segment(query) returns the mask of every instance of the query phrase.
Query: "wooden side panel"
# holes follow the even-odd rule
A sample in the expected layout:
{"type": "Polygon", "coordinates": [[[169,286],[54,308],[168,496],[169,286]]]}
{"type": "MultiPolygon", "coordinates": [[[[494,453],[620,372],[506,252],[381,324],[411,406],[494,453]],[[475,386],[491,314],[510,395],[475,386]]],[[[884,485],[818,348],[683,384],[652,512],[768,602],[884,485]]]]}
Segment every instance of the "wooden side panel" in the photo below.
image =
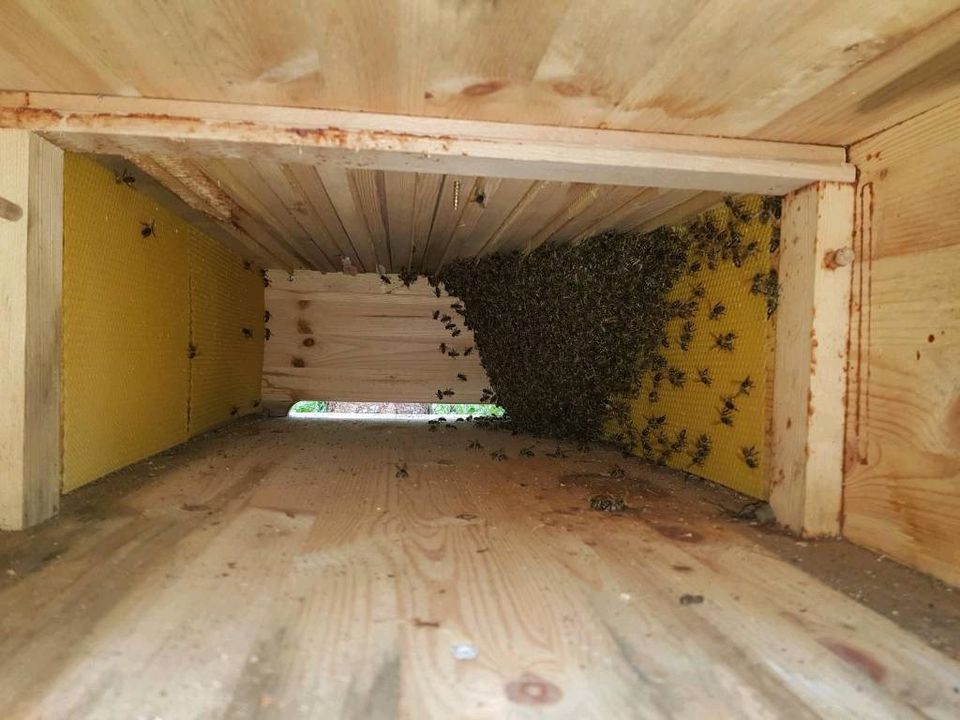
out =
{"type": "Polygon", "coordinates": [[[781,285],[777,325],[772,429],[773,437],[770,502],[781,524],[808,536],[835,535],[839,533],[842,486],[844,408],[850,279],[850,265],[836,267],[831,259],[840,248],[849,253],[852,236],[854,187],[846,184],[820,183],[788,195],[784,200],[779,274],[781,285]]]}
{"type": "Polygon", "coordinates": [[[63,218],[63,151],[33,135],[22,131],[0,130],[0,195],[22,210],[17,220],[0,220],[0,406],[4,412],[0,429],[0,529],[22,529],[57,514],[61,482],[60,431],[61,298],[63,218]]]}
{"type": "Polygon", "coordinates": [[[446,397],[444,402],[477,402],[488,381],[476,350],[465,356],[464,351],[474,345],[472,332],[462,325],[462,318],[450,306],[457,301],[444,293],[439,299],[423,277],[406,289],[396,276],[390,276],[391,284],[384,284],[376,274],[345,275],[297,272],[290,281],[286,272],[271,271],[265,297],[270,338],[264,349],[263,398],[267,406],[283,406],[302,399],[360,401],[435,402],[437,390],[452,390],[456,394],[446,397]],[[451,316],[461,332],[456,338],[444,323],[432,317],[435,310],[451,316]],[[441,342],[447,346],[447,352],[440,353],[441,342]]]}
{"type": "Polygon", "coordinates": [[[856,241],[857,256],[853,285],[851,356],[853,364],[848,395],[844,503],[844,535],[954,584],[960,584],[960,408],[960,100],[956,100],[851,147],[851,158],[860,168],[857,202],[856,241]]]}

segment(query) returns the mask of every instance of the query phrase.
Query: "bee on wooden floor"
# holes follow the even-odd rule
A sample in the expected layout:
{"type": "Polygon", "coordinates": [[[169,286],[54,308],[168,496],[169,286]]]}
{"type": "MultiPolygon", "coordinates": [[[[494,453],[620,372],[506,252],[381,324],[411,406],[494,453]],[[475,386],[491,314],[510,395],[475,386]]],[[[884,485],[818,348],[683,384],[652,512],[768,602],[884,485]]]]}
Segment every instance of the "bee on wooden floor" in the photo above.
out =
{"type": "Polygon", "coordinates": [[[266,270],[261,268],[260,272],[263,282],[264,287],[268,289],[271,285],[271,282],[266,270]]]}
{"type": "Polygon", "coordinates": [[[389,285],[393,283],[392,282],[386,274],[382,273],[379,276],[381,283],[385,285],[389,285]]]}
{"type": "Polygon", "coordinates": [[[136,178],[132,175],[131,175],[125,166],[120,174],[115,174],[115,180],[116,184],[121,184],[131,186],[136,183],[136,178]]]}
{"type": "Polygon", "coordinates": [[[442,391],[442,396],[446,397],[455,395],[455,393],[452,389],[448,388],[442,391]]]}
{"type": "Polygon", "coordinates": [[[452,319],[452,317],[446,314],[444,314],[440,317],[440,321],[444,323],[450,323],[452,319]]]}
{"type": "Polygon", "coordinates": [[[447,353],[448,356],[454,358],[460,356],[460,352],[455,349],[449,349],[447,353]]]}
{"type": "Polygon", "coordinates": [[[242,336],[247,339],[252,339],[253,335],[252,331],[251,329],[247,327],[243,327],[241,330],[242,336]]]}
{"type": "Polygon", "coordinates": [[[732,332],[728,332],[724,334],[714,334],[714,347],[717,349],[728,352],[733,352],[734,348],[734,343],[738,336],[732,332]]]}
{"type": "Polygon", "coordinates": [[[711,309],[708,314],[708,319],[713,320],[717,320],[725,314],[726,310],[725,305],[721,302],[717,302],[711,309]]]}
{"type": "Polygon", "coordinates": [[[271,315],[270,311],[265,309],[264,314],[264,322],[266,323],[270,321],[271,315]]]}
{"type": "Polygon", "coordinates": [[[469,443],[468,448],[469,449],[483,449],[483,445],[478,441],[474,440],[469,443]]]}
{"type": "Polygon", "coordinates": [[[519,452],[519,455],[523,457],[533,457],[535,454],[533,450],[533,446],[531,446],[522,448],[519,452]]]}
{"type": "Polygon", "coordinates": [[[239,412],[239,407],[235,406],[232,406],[229,412],[230,416],[236,416],[239,412]]]}
{"type": "Polygon", "coordinates": [[[466,356],[470,355],[473,351],[474,350],[474,346],[469,346],[463,351],[463,355],[466,356]]]}
{"type": "Polygon", "coordinates": [[[756,469],[759,465],[759,454],[755,446],[744,446],[740,448],[741,454],[741,458],[749,468],[756,469]]]}
{"type": "Polygon", "coordinates": [[[563,451],[562,447],[558,445],[555,451],[551,453],[546,453],[547,456],[558,459],[565,459],[567,456],[565,452],[563,451]]]}
{"type": "Polygon", "coordinates": [[[265,328],[264,331],[264,337],[265,341],[269,341],[271,339],[272,335],[270,328],[265,328]]]}
{"type": "Polygon", "coordinates": [[[435,297],[440,298],[441,296],[441,291],[438,285],[434,289],[435,297]]]}
{"type": "Polygon", "coordinates": [[[507,459],[507,456],[502,448],[489,453],[492,458],[498,461],[503,461],[507,459]]]}
{"type": "Polygon", "coordinates": [[[446,353],[448,349],[447,345],[443,342],[441,342],[439,346],[439,350],[441,354],[445,354],[446,353]]]}
{"type": "Polygon", "coordinates": [[[442,401],[444,399],[444,395],[442,390],[438,389],[436,391],[436,395],[438,399],[442,401]]]}
{"type": "Polygon", "coordinates": [[[451,336],[454,337],[458,337],[461,333],[461,331],[458,327],[451,332],[451,336]]]}
{"type": "Polygon", "coordinates": [[[738,391],[735,397],[742,395],[749,396],[751,389],[756,385],[749,374],[739,383],[738,391]]]}
{"type": "Polygon", "coordinates": [[[188,343],[188,351],[187,353],[188,359],[194,359],[197,355],[197,345],[192,342],[188,343]]]}
{"type": "Polygon", "coordinates": [[[453,310],[459,314],[462,314],[464,307],[461,303],[454,303],[449,306],[453,309],[453,310]]]}
{"type": "Polygon", "coordinates": [[[405,462],[395,464],[396,469],[395,478],[408,478],[408,473],[407,466],[405,462]]]}
{"type": "Polygon", "coordinates": [[[461,381],[466,382],[468,379],[466,375],[462,373],[457,373],[457,378],[461,381]]]}
{"type": "Polygon", "coordinates": [[[626,509],[626,504],[623,498],[605,494],[599,494],[590,498],[590,505],[591,509],[604,512],[619,512],[626,509]]]}
{"type": "Polygon", "coordinates": [[[417,280],[419,276],[417,272],[406,266],[403,266],[399,272],[398,276],[404,286],[409,288],[413,282],[417,280]]]}
{"type": "Polygon", "coordinates": [[[444,327],[448,330],[452,330],[456,328],[456,324],[451,322],[447,322],[444,327]]]}
{"type": "Polygon", "coordinates": [[[613,465],[608,471],[608,475],[613,478],[623,478],[625,475],[625,470],[621,466],[617,465],[613,465]]]}
{"type": "Polygon", "coordinates": [[[439,319],[440,315],[440,311],[435,309],[431,317],[435,320],[439,319]]]}
{"type": "Polygon", "coordinates": [[[145,239],[155,235],[155,220],[151,220],[149,223],[145,222],[141,222],[141,232],[140,230],[141,237],[145,239]]]}
{"type": "Polygon", "coordinates": [[[710,386],[712,383],[712,379],[711,374],[709,368],[698,368],[697,372],[698,376],[698,381],[706,386],[710,386]]]}
{"type": "Polygon", "coordinates": [[[261,400],[258,399],[252,402],[252,407],[254,408],[258,408],[261,404],[261,400]]]}

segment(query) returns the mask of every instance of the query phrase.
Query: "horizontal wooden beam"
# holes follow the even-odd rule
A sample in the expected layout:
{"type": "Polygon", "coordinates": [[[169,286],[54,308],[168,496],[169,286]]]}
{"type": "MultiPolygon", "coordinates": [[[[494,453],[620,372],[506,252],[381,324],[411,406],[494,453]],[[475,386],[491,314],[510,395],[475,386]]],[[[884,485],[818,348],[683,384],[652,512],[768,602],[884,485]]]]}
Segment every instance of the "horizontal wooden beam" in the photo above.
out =
{"type": "Polygon", "coordinates": [[[485,122],[268,106],[48,93],[2,92],[0,96],[0,126],[36,131],[68,150],[138,156],[159,154],[180,156],[269,157],[284,163],[331,163],[354,168],[717,191],[784,194],[816,181],[853,182],[856,168],[846,162],[844,148],[750,140],[485,122]]]}

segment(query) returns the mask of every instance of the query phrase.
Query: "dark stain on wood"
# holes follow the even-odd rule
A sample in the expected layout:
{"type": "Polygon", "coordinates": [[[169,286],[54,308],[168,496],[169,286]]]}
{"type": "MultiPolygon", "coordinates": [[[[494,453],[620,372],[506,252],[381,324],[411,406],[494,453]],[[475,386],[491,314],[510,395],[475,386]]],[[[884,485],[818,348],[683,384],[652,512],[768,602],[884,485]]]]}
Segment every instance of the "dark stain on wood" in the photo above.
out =
{"type": "Polygon", "coordinates": [[[315,345],[315,340],[311,337],[307,337],[302,342],[303,346],[307,347],[311,347],[315,345]]]}
{"type": "Polygon", "coordinates": [[[467,96],[479,96],[488,95],[496,92],[503,88],[506,84],[505,82],[493,80],[480,83],[475,83],[464,88],[461,93],[467,96]]]}
{"type": "Polygon", "coordinates": [[[863,672],[876,683],[882,683],[887,673],[886,667],[864,651],[837,640],[827,639],[821,639],[819,643],[842,659],[863,672]]]}
{"type": "Polygon", "coordinates": [[[313,333],[312,327],[302,318],[298,320],[297,325],[298,333],[306,335],[312,335],[313,333]]]}
{"type": "Polygon", "coordinates": [[[556,685],[532,673],[526,673],[516,680],[510,682],[505,685],[505,694],[510,701],[522,705],[545,705],[557,703],[563,696],[562,690],[556,685]]]}

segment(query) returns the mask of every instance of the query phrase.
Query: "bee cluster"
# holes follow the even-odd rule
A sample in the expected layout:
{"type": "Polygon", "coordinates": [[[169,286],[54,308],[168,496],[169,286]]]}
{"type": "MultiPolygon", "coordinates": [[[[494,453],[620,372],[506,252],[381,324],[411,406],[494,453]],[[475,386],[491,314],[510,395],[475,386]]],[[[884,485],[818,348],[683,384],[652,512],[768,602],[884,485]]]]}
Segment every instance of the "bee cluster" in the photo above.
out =
{"type": "MultiPolygon", "coordinates": [[[[687,267],[687,244],[673,231],[663,230],[646,236],[606,233],[579,245],[548,245],[526,255],[517,252],[456,261],[444,267],[432,283],[442,282],[448,292],[460,299],[464,324],[474,332],[475,342],[493,389],[485,389],[483,401],[503,405],[514,429],[537,435],[588,442],[604,439],[605,425],[616,416],[629,416],[629,400],[638,390],[640,379],[666,337],[665,325],[675,311],[664,299],[687,267]]],[[[674,382],[684,380],[674,373],[674,382]]]]}

